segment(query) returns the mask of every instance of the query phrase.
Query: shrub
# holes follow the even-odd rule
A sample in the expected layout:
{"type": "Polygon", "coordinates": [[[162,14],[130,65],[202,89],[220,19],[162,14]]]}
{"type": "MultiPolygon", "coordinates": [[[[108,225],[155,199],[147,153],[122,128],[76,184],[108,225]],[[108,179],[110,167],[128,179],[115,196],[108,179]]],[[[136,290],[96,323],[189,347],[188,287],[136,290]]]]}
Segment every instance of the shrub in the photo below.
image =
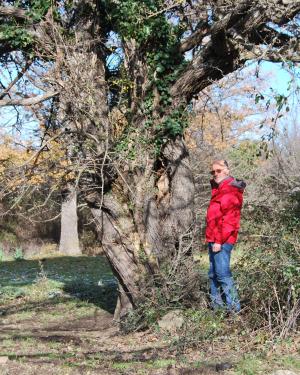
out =
{"type": "Polygon", "coordinates": [[[277,334],[283,337],[296,328],[300,315],[300,257],[299,255],[300,245],[294,220],[277,223],[278,227],[270,225],[269,229],[269,233],[262,233],[260,241],[252,245],[238,263],[237,267],[239,287],[241,296],[246,302],[246,307],[250,324],[255,328],[260,328],[267,325],[272,333],[277,334]]]}
{"type": "Polygon", "coordinates": [[[131,310],[121,322],[122,331],[129,332],[148,327],[153,325],[164,315],[171,310],[178,309],[185,309],[197,306],[200,310],[208,308],[207,279],[199,270],[199,264],[196,264],[191,253],[192,239],[191,242],[182,245],[172,257],[164,260],[157,273],[150,278],[145,286],[143,296],[141,296],[140,302],[132,312],[131,310]]]}

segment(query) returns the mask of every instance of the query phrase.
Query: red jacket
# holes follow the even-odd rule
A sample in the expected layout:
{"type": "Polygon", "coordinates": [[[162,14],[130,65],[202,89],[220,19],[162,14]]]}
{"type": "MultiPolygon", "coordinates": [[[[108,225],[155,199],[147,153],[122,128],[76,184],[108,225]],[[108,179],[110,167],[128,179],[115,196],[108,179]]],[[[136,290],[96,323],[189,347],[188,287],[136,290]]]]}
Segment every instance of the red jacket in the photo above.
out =
{"type": "Polygon", "coordinates": [[[237,241],[238,231],[240,227],[240,217],[243,200],[243,194],[246,184],[241,180],[237,180],[232,177],[229,177],[217,184],[214,180],[211,180],[212,192],[211,200],[207,211],[206,222],[206,242],[213,242],[221,244],[228,243],[233,244],[237,241]]]}

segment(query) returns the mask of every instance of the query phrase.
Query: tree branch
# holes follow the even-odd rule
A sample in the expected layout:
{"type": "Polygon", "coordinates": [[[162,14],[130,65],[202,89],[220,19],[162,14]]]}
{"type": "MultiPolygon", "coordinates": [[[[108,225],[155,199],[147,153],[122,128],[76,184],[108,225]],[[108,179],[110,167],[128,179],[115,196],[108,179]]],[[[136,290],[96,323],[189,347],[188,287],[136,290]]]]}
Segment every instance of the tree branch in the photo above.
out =
{"type": "Polygon", "coordinates": [[[0,6],[0,17],[13,17],[17,19],[21,19],[24,20],[28,19],[27,14],[26,16],[26,11],[20,8],[16,8],[11,6],[0,6]]]}
{"type": "Polygon", "coordinates": [[[180,52],[183,53],[184,53],[199,45],[202,41],[205,36],[208,35],[208,29],[206,28],[202,28],[198,30],[197,30],[192,34],[184,41],[182,43],[180,47],[180,52]]]}
{"type": "Polygon", "coordinates": [[[240,59],[245,61],[250,60],[258,60],[263,61],[261,60],[273,62],[291,61],[299,63],[300,61],[300,53],[292,50],[289,46],[283,47],[280,49],[271,49],[267,50],[258,46],[256,46],[250,50],[245,49],[240,51],[240,59]]]}
{"type": "MultiPolygon", "coordinates": [[[[283,34],[280,30],[271,31],[272,29],[267,30],[268,24],[272,20],[270,14],[271,10],[276,13],[273,8],[282,8],[282,1],[287,1],[289,0],[273,1],[270,10],[263,4],[258,1],[248,1],[242,2],[231,12],[213,25],[206,35],[210,35],[210,40],[198,53],[181,74],[170,90],[174,106],[186,103],[190,101],[194,95],[212,83],[215,79],[220,79],[224,76],[243,66],[244,62],[248,59],[264,59],[272,61],[284,61],[285,59],[298,62],[300,49],[298,41],[283,34]],[[267,41],[263,38],[267,36],[267,41]],[[290,43],[286,42],[290,39],[290,43]]],[[[292,20],[295,15],[300,12],[300,1],[298,0],[285,7],[286,13],[277,16],[276,20],[281,22],[292,20]]],[[[196,32],[187,40],[181,46],[182,53],[189,48],[195,47],[202,37],[201,32],[196,32]]]]}
{"type": "Polygon", "coordinates": [[[276,3],[275,8],[276,6],[276,11],[274,11],[274,5],[270,2],[270,6],[271,12],[270,20],[275,23],[279,25],[282,25],[287,23],[288,22],[298,14],[300,10],[300,0],[277,0],[276,3]]]}
{"type": "Polygon", "coordinates": [[[15,78],[0,94],[0,100],[6,95],[8,94],[10,89],[16,84],[28,69],[31,63],[31,61],[27,61],[26,64],[18,74],[15,78]]]}
{"type": "Polygon", "coordinates": [[[47,93],[42,95],[38,95],[34,97],[18,99],[0,100],[0,107],[9,106],[29,106],[37,104],[49,99],[54,96],[58,95],[58,92],[49,92],[47,93]]]}
{"type": "Polygon", "coordinates": [[[181,44],[180,51],[183,53],[195,47],[201,43],[202,39],[207,35],[215,35],[222,31],[223,31],[231,27],[247,14],[252,5],[252,1],[246,0],[237,5],[234,11],[227,15],[219,21],[214,24],[210,29],[204,28],[206,29],[201,29],[196,31],[181,44]]]}

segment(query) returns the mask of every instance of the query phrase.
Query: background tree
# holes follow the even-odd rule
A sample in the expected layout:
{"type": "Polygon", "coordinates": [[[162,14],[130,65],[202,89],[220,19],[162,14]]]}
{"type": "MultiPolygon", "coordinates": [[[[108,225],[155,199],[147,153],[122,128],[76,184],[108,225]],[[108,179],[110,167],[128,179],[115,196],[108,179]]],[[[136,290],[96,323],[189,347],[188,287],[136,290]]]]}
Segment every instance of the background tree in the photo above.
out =
{"type": "MultiPolygon", "coordinates": [[[[59,250],[64,254],[71,255],[77,255],[81,253],[79,246],[77,219],[77,198],[74,191],[70,202],[69,188],[74,186],[71,161],[66,157],[65,152],[55,140],[55,137],[50,138],[42,148],[38,148],[29,141],[17,140],[7,135],[3,135],[0,147],[1,168],[0,172],[1,190],[2,201],[6,208],[2,214],[4,219],[3,226],[7,223],[8,217],[14,218],[15,226],[20,226],[23,232],[34,237],[41,237],[60,242],[59,250]],[[63,198],[63,205],[60,201],[60,191],[63,185],[69,187],[63,198]],[[61,217],[61,236],[55,235],[54,230],[58,228],[58,221],[61,217]]],[[[24,235],[14,237],[14,242],[19,243],[24,235]]]]}
{"type": "Polygon", "coordinates": [[[71,255],[77,255],[82,254],[79,243],[78,228],[77,205],[77,193],[76,189],[72,184],[68,184],[62,192],[61,222],[60,241],[59,246],[59,250],[62,254],[71,255]]]}
{"type": "MultiPolygon", "coordinates": [[[[77,169],[76,178],[94,217],[100,241],[120,283],[120,315],[139,304],[147,293],[152,293],[155,285],[162,285],[161,270],[168,270],[182,245],[193,222],[194,182],[183,134],[188,122],[189,105],[193,97],[213,82],[242,67],[248,59],[290,60],[299,61],[298,30],[300,3],[277,0],[269,4],[259,1],[225,1],[171,1],[153,0],[140,2],[135,0],[78,1],[55,2],[37,0],[32,2],[7,1],[0,9],[0,15],[3,21],[0,36],[2,42],[1,53],[3,57],[22,54],[22,61],[34,68],[41,63],[44,67],[34,81],[40,92],[27,98],[21,92],[14,89],[19,76],[27,76],[25,67],[3,90],[0,106],[15,105],[39,106],[41,102],[54,98],[43,108],[51,126],[61,129],[64,134],[60,141],[66,149],[70,143],[76,145],[77,169]],[[117,110],[122,114],[120,122],[114,122],[113,110],[117,110]]],[[[184,265],[178,262],[178,269],[184,265]]]]}

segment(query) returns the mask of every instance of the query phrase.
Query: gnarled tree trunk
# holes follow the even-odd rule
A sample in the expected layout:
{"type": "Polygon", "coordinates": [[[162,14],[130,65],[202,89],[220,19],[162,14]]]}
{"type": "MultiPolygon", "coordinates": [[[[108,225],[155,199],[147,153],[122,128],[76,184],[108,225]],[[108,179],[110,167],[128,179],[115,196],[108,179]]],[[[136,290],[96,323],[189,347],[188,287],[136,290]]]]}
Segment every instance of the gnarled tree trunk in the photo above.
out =
{"type": "Polygon", "coordinates": [[[187,150],[182,139],[179,138],[169,143],[164,149],[165,165],[164,173],[158,180],[153,178],[154,165],[146,165],[142,174],[140,169],[132,178],[132,182],[130,186],[133,209],[125,202],[121,203],[117,194],[110,193],[103,197],[101,207],[98,195],[91,195],[87,197],[95,220],[97,231],[105,253],[118,279],[120,286],[119,290],[120,294],[115,316],[117,318],[127,314],[129,309],[135,306],[144,299],[146,295],[151,295],[151,289],[154,285],[155,278],[159,272],[159,267],[172,258],[177,252],[181,237],[188,231],[193,221],[194,181],[189,165],[189,159],[187,150]],[[165,182],[162,187],[161,181],[163,175],[165,182]]]}

